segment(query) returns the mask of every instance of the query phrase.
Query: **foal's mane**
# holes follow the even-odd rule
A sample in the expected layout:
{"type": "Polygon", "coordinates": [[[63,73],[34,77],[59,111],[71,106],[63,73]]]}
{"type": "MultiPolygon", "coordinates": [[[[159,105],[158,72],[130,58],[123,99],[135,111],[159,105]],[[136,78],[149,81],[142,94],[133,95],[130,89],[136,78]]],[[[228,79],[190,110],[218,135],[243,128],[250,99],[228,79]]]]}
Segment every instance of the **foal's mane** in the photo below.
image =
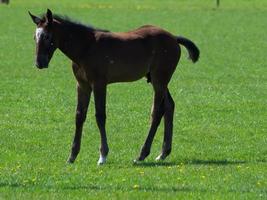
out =
{"type": "MultiPolygon", "coordinates": [[[[102,28],[97,28],[91,25],[85,25],[79,22],[75,21],[71,19],[67,16],[63,16],[55,14],[53,14],[53,18],[58,21],[64,25],[69,27],[72,28],[79,28],[88,30],[93,31],[99,31],[106,32],[110,32],[109,30],[101,29],[102,28]]],[[[46,14],[43,14],[42,17],[42,21],[46,20],[45,19],[46,14]]]]}

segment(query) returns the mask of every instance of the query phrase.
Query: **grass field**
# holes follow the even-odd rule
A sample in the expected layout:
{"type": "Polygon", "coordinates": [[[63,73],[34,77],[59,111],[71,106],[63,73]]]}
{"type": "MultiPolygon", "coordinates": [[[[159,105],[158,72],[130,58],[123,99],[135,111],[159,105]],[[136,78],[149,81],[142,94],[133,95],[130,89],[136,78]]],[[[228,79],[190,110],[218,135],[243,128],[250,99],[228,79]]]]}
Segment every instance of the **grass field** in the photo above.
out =
{"type": "Polygon", "coordinates": [[[12,0],[10,5],[0,5],[0,167],[0,199],[146,199],[267,199],[267,58],[266,54],[267,44],[266,36],[267,24],[267,1],[259,0],[222,0],[220,9],[216,9],[215,0],[173,1],[169,0],[121,1],[112,0],[108,1],[76,0],[52,1],[12,0]],[[163,163],[153,161],[160,151],[162,142],[162,125],[159,129],[153,144],[151,154],[143,164],[133,165],[132,160],[137,156],[147,134],[152,96],[151,86],[147,84],[145,79],[132,83],[110,85],[108,89],[107,106],[107,129],[110,148],[110,152],[107,164],[100,167],[96,165],[98,157],[99,135],[94,116],[94,102],[91,102],[87,121],[85,125],[81,151],[75,164],[71,165],[65,163],[68,156],[74,131],[74,114],[76,105],[75,80],[72,74],[69,60],[59,51],[53,57],[49,69],[41,71],[34,67],[34,47],[33,35],[35,28],[27,13],[28,9],[36,15],[45,12],[48,7],[54,12],[69,16],[82,22],[114,31],[124,31],[146,24],[158,25],[178,35],[182,35],[191,39],[199,46],[201,53],[200,61],[194,65],[186,59],[188,53],[183,49],[181,60],[169,87],[176,103],[173,149],[171,156],[163,163]]]}

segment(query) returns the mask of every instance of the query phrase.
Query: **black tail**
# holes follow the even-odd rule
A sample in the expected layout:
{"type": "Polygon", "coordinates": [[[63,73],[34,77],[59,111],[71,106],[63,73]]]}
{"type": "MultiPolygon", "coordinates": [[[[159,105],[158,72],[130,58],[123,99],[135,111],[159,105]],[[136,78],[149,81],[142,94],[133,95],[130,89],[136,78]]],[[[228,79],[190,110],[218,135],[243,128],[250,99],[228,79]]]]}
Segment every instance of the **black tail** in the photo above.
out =
{"type": "Polygon", "coordinates": [[[182,45],[185,46],[189,53],[189,56],[191,60],[195,63],[197,60],[198,62],[200,52],[196,45],[190,40],[181,36],[177,36],[177,42],[182,45]]]}

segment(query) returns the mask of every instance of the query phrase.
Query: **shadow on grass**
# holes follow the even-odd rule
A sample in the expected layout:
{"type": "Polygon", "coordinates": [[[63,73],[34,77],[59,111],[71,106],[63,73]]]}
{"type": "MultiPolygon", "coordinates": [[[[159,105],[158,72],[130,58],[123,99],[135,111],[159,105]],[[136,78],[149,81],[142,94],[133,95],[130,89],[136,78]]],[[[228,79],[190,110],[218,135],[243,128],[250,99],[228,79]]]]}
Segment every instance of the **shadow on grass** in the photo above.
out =
{"type": "MultiPolygon", "coordinates": [[[[35,188],[35,189],[39,188],[44,189],[48,191],[52,190],[53,192],[55,189],[60,190],[81,190],[108,191],[121,191],[125,192],[134,191],[155,192],[190,192],[195,191],[195,189],[190,187],[184,186],[180,186],[160,187],[138,186],[138,188],[132,187],[117,186],[107,185],[99,186],[101,185],[90,185],[92,184],[84,185],[56,185],[51,186],[47,185],[41,185],[35,184],[37,185],[30,184],[12,183],[8,183],[0,182],[0,188],[3,187],[7,187],[15,189],[15,188],[24,189],[35,188]]],[[[201,190],[202,192],[206,192],[206,190],[201,190]]]]}
{"type": "Polygon", "coordinates": [[[141,162],[133,163],[134,166],[143,167],[164,167],[182,165],[214,165],[221,166],[245,164],[247,162],[245,161],[237,161],[219,160],[201,160],[197,159],[195,160],[188,160],[173,162],[162,161],[158,162],[147,162],[145,161],[141,162]]]}
{"type": "MultiPolygon", "coordinates": [[[[196,190],[193,188],[188,187],[184,186],[179,186],[173,187],[175,186],[165,187],[157,187],[141,186],[137,188],[132,187],[108,186],[94,186],[90,185],[88,186],[68,186],[62,187],[62,189],[69,190],[75,190],[79,189],[86,190],[96,190],[115,191],[123,191],[127,192],[131,191],[135,191],[154,192],[192,192],[196,190]]],[[[201,191],[204,192],[206,192],[206,190],[201,191]]]]}
{"type": "Polygon", "coordinates": [[[244,164],[247,162],[245,161],[238,161],[240,160],[235,161],[221,160],[201,160],[198,159],[194,160],[189,160],[185,161],[186,164],[199,165],[235,165],[244,164]]]}
{"type": "Polygon", "coordinates": [[[136,162],[136,164],[134,161],[133,166],[142,167],[162,167],[175,166],[181,164],[181,162],[165,162],[161,161],[157,162],[158,161],[153,162],[149,162],[144,161],[140,162],[136,162]]]}

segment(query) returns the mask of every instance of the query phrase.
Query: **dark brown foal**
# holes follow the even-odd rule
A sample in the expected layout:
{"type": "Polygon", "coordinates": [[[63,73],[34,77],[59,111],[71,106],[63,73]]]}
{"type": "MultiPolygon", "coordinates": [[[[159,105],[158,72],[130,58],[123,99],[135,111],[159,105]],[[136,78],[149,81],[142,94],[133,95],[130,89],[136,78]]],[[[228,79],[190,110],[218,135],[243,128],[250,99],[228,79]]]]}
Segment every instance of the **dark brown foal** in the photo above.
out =
{"type": "Polygon", "coordinates": [[[199,50],[193,42],[183,37],[175,36],[168,32],[155,26],[147,25],[131,31],[120,33],[115,33],[86,26],[55,15],[48,9],[46,14],[40,18],[29,13],[33,21],[37,26],[35,34],[36,48],[36,66],[41,69],[47,68],[54,52],[57,48],[73,61],[72,67],[74,75],[77,81],[77,97],[76,128],[70,156],[68,160],[71,164],[74,162],[80,150],[83,125],[85,121],[91,94],[93,91],[95,103],[95,115],[101,138],[99,164],[105,163],[109,151],[105,127],[106,119],[106,95],[107,85],[116,82],[128,82],[135,81],[146,76],[148,81],[152,84],[154,92],[154,97],[151,116],[151,125],[146,140],[136,161],[142,161],[149,155],[154,136],[163,116],[164,118],[164,136],[161,154],[157,158],[157,160],[163,160],[170,154],[172,146],[174,103],[174,102],[168,89],[168,85],[179,61],[181,52],[179,44],[185,46],[188,50],[190,59],[195,63],[199,57],[199,50]]]}

